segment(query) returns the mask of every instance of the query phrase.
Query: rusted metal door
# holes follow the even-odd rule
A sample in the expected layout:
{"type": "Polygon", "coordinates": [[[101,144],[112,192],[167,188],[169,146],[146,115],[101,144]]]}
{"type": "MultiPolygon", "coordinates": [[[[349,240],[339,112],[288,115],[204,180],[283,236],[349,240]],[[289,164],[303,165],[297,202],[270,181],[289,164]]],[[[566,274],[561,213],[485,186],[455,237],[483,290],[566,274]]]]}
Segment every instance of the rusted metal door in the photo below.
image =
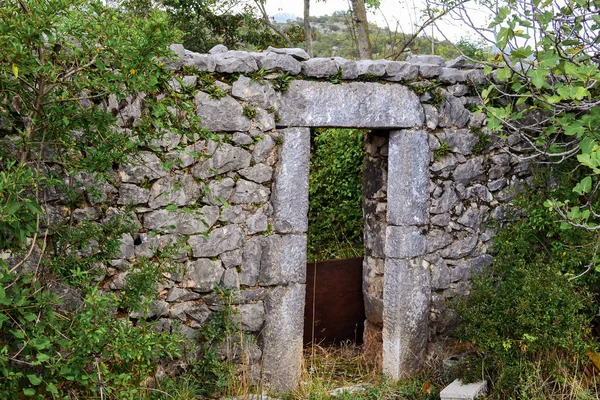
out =
{"type": "Polygon", "coordinates": [[[332,260],[316,263],[307,263],[307,274],[304,339],[304,344],[335,344],[348,340],[358,344],[362,343],[365,315],[362,290],[362,266],[363,258],[351,258],[353,259],[332,260]]]}

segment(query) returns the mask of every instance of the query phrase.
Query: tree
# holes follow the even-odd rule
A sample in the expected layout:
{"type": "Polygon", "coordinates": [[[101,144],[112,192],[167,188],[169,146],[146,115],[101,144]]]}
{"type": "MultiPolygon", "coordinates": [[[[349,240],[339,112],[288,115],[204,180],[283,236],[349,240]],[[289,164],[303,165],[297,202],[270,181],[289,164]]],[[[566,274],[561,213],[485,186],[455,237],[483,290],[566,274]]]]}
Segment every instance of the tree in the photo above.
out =
{"type": "Polygon", "coordinates": [[[358,53],[360,59],[372,59],[372,52],[367,19],[366,9],[364,0],[351,0],[351,8],[356,34],[356,41],[358,53]]]}
{"type": "Polygon", "coordinates": [[[304,28],[306,40],[307,53],[312,57],[313,55],[312,36],[312,32],[310,22],[310,0],[304,0],[304,28]]]}

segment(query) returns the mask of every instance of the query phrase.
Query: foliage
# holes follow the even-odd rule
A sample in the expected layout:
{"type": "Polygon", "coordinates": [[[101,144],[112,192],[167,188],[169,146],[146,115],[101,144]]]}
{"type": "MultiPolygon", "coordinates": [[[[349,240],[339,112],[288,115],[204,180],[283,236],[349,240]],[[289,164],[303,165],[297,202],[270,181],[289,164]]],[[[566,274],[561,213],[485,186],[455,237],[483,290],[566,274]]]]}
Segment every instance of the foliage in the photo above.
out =
{"type": "Polygon", "coordinates": [[[145,393],[146,381],[156,373],[158,362],[181,356],[182,336],[158,332],[145,320],[157,295],[155,287],[165,273],[172,271],[171,258],[181,247],[166,248],[151,258],[137,258],[124,281],[126,287],[119,293],[103,292],[106,267],[118,255],[123,235],[131,232],[133,225],[125,212],[107,207],[102,189],[114,169],[167,132],[200,137],[207,133],[199,129],[190,91],[172,91],[173,76],[163,64],[171,54],[168,46],[179,39],[178,32],[170,28],[165,13],[145,6],[143,1],[111,2],[112,6],[96,0],[34,0],[2,3],[0,15],[0,225],[0,398],[103,398],[136,399],[145,393]],[[136,122],[121,110],[126,103],[139,101],[141,116],[136,122]],[[93,204],[96,217],[83,218],[74,211],[90,210],[93,204]]]}
{"type": "Polygon", "coordinates": [[[257,115],[257,111],[255,107],[252,104],[248,103],[243,108],[242,112],[244,116],[251,120],[257,115]]]}
{"type": "MultiPolygon", "coordinates": [[[[550,2],[528,2],[512,0],[499,9],[489,27],[497,30],[496,45],[506,63],[494,73],[499,83],[492,84],[481,93],[486,103],[488,118],[488,128],[494,131],[520,135],[524,141],[530,145],[534,154],[554,162],[561,162],[568,158],[576,158],[585,174],[573,189],[581,198],[569,203],[561,199],[548,201],[546,205],[571,223],[586,229],[600,229],[597,208],[596,194],[599,182],[598,175],[600,171],[600,143],[596,128],[600,123],[600,93],[597,82],[600,78],[598,36],[600,32],[600,15],[597,2],[567,1],[558,6],[550,2]],[[498,93],[505,93],[502,100],[498,100],[498,93]]],[[[489,66],[485,72],[492,72],[489,66]]]]}
{"type": "Polygon", "coordinates": [[[363,141],[363,132],[359,130],[327,129],[317,131],[313,134],[309,197],[308,259],[311,261],[361,256],[362,252],[362,243],[363,221],[361,204],[362,194],[362,166],[364,158],[363,141]]]}
{"type": "Polygon", "coordinates": [[[529,194],[520,199],[518,205],[527,216],[500,230],[495,239],[494,248],[496,252],[493,265],[483,274],[475,279],[470,297],[457,305],[460,318],[459,335],[462,340],[472,343],[477,351],[461,367],[461,374],[468,379],[489,379],[493,384],[492,398],[556,398],[553,392],[569,392],[569,379],[582,373],[586,351],[594,346],[590,336],[593,316],[597,313],[597,306],[592,303],[592,293],[597,293],[599,280],[593,275],[580,275],[595,257],[596,248],[590,233],[572,227],[560,228],[551,212],[542,205],[547,195],[566,193],[540,191],[529,194]]]}

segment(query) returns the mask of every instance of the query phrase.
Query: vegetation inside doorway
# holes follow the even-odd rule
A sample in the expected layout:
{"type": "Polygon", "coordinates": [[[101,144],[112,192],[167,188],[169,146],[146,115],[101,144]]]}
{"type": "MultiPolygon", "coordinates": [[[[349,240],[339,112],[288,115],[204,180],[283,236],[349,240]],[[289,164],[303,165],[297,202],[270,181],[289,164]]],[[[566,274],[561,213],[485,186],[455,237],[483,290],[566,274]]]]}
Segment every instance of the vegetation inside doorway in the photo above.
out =
{"type": "Polygon", "coordinates": [[[361,203],[362,195],[362,171],[364,158],[363,139],[365,131],[356,129],[328,129],[315,129],[311,139],[311,164],[309,198],[308,262],[315,262],[333,259],[359,257],[363,256],[363,216],[361,203]]]}

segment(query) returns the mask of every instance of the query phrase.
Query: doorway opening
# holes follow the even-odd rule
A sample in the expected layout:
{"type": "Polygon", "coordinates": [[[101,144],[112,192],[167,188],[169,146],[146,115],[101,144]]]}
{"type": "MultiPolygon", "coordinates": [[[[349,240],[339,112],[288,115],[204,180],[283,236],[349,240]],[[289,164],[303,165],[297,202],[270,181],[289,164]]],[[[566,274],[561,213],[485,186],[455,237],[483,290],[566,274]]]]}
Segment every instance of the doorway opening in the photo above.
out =
{"type": "Polygon", "coordinates": [[[364,130],[325,128],[311,131],[311,153],[309,187],[309,215],[307,253],[307,276],[304,339],[305,345],[329,346],[352,343],[362,345],[365,317],[363,290],[364,229],[363,204],[363,168],[365,157],[364,137],[368,134],[364,130]]]}

